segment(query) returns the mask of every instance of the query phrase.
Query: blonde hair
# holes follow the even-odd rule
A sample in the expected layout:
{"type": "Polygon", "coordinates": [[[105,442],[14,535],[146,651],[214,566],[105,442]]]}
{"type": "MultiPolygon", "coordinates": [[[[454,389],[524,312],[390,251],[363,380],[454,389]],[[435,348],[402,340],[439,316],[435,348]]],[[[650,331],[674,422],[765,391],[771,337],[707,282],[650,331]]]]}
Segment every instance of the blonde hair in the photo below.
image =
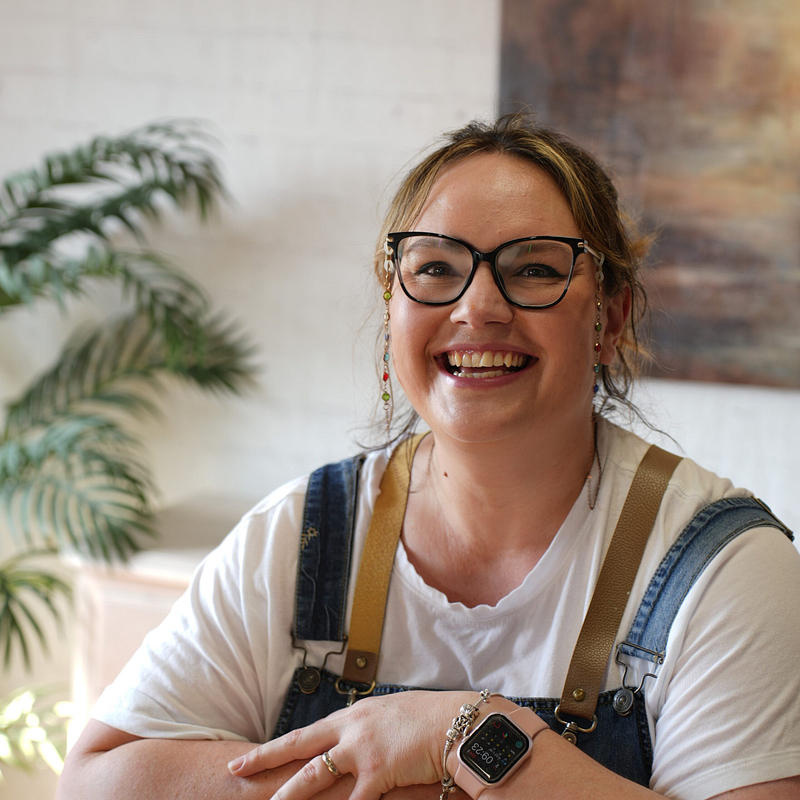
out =
{"type": "MultiPolygon", "coordinates": [[[[647,298],[639,277],[642,261],[651,243],[651,237],[640,235],[630,217],[621,209],[616,188],[608,175],[593,156],[566,136],[536,122],[530,114],[515,113],[502,116],[493,123],[474,121],[444,136],[445,143],[429,155],[405,176],[391,202],[378,239],[374,259],[375,274],[382,287],[385,261],[384,246],[388,232],[408,230],[419,215],[435,181],[443,169],[470,156],[483,153],[495,153],[513,156],[534,164],[548,173],[566,198],[581,234],[591,246],[605,255],[604,274],[605,292],[611,297],[628,288],[631,294],[631,313],[617,344],[617,356],[611,366],[602,366],[603,408],[620,403],[639,415],[629,398],[633,382],[642,364],[650,358],[639,327],[647,308],[647,298]]],[[[413,429],[417,416],[411,411],[400,435],[413,429]]]]}

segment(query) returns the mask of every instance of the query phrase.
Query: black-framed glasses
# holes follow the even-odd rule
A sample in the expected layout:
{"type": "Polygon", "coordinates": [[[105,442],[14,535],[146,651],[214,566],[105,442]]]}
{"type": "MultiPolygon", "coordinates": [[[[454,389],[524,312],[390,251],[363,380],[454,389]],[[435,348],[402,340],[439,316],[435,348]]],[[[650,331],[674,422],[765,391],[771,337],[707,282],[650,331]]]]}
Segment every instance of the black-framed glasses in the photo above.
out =
{"type": "Polygon", "coordinates": [[[584,253],[592,255],[601,272],[604,256],[589,246],[583,238],[552,236],[536,236],[512,240],[487,253],[482,253],[465,241],[447,235],[427,232],[396,232],[387,235],[385,250],[397,273],[404,293],[413,301],[428,305],[447,305],[460,299],[469,287],[481,262],[488,262],[498,288],[509,303],[522,308],[548,308],[560,302],[568,290],[578,256],[584,253]]]}

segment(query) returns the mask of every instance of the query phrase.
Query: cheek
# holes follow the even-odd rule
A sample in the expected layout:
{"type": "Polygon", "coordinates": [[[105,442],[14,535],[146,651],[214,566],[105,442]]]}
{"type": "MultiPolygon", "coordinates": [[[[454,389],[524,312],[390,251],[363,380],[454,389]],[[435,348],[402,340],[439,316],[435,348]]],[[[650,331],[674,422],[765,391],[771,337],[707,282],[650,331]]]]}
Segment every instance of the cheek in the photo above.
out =
{"type": "MultiPolygon", "coordinates": [[[[565,367],[581,366],[588,362],[594,364],[598,334],[596,330],[596,316],[593,298],[591,303],[585,301],[579,304],[567,314],[552,325],[551,341],[564,356],[565,367]]],[[[601,333],[599,342],[603,343],[603,334],[601,333]]]]}
{"type": "Polygon", "coordinates": [[[404,297],[395,297],[389,302],[390,322],[390,363],[394,371],[394,375],[407,395],[412,396],[415,392],[415,387],[422,382],[427,360],[425,345],[427,339],[424,327],[410,302],[404,297]]]}

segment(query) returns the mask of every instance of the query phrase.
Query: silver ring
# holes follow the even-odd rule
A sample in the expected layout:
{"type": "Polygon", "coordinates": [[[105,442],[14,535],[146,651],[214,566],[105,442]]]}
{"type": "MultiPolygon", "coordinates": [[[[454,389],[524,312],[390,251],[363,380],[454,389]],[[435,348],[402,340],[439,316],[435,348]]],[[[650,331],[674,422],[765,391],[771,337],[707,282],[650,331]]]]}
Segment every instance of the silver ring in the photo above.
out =
{"type": "Polygon", "coordinates": [[[325,751],[321,756],[324,763],[329,772],[337,779],[342,777],[342,774],[336,766],[330,756],[328,751],[325,751]]]}

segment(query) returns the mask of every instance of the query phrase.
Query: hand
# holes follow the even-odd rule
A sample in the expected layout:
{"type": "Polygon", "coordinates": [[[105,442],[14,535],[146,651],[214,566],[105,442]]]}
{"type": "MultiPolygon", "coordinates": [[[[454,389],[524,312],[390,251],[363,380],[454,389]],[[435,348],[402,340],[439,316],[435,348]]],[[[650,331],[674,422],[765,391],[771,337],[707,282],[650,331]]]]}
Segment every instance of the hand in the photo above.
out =
{"type": "Polygon", "coordinates": [[[475,692],[403,692],[381,697],[368,697],[311,725],[259,746],[228,766],[237,777],[247,777],[295,760],[308,760],[307,764],[274,795],[281,800],[307,800],[332,785],[338,778],[326,765],[321,755],[325,752],[341,774],[353,773],[357,782],[350,795],[351,800],[376,800],[395,787],[437,783],[441,778],[441,758],[447,729],[463,703],[475,701],[475,692]]]}

